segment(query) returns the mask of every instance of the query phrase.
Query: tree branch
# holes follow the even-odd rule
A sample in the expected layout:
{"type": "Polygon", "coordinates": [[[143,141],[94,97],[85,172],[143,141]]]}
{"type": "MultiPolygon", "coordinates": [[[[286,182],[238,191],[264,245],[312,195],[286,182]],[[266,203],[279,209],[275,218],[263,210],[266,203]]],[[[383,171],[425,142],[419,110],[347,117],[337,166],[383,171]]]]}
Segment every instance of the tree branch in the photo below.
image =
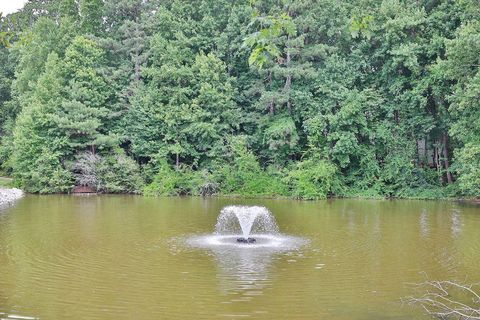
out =
{"type": "Polygon", "coordinates": [[[476,320],[480,320],[480,295],[472,289],[474,285],[466,285],[451,281],[426,281],[415,285],[416,291],[424,292],[419,296],[411,296],[406,299],[406,303],[413,305],[419,305],[424,309],[426,313],[440,319],[476,320]]]}

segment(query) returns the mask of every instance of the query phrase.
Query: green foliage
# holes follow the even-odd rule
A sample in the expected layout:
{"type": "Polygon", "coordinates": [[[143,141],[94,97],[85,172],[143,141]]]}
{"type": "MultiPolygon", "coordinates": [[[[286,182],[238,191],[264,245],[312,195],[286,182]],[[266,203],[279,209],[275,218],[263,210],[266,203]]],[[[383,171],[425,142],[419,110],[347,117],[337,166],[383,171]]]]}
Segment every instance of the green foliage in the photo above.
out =
{"type": "Polygon", "coordinates": [[[231,139],[229,143],[230,159],[224,163],[216,166],[213,172],[214,180],[218,182],[221,192],[225,194],[229,194],[247,196],[281,196],[286,195],[286,187],[281,180],[282,177],[280,172],[274,168],[270,168],[266,170],[262,169],[256,157],[247,147],[245,137],[236,137],[231,139]]]}
{"type": "Polygon", "coordinates": [[[61,57],[65,51],[71,40],[76,34],[74,25],[69,21],[65,21],[59,28],[54,21],[45,17],[41,17],[33,26],[32,28],[22,34],[19,41],[14,44],[13,52],[19,56],[15,74],[15,78],[12,89],[17,95],[19,102],[22,107],[28,105],[30,102],[29,98],[35,87],[36,82],[44,70],[47,58],[51,53],[55,53],[61,57]]]}
{"type": "Polygon", "coordinates": [[[72,149],[98,146],[102,147],[101,142],[108,144],[104,136],[108,134],[102,130],[102,124],[104,123],[109,111],[105,106],[109,95],[107,85],[99,69],[103,62],[103,52],[94,41],[93,41],[80,36],[75,38],[66,50],[64,62],[63,76],[66,82],[65,94],[66,98],[62,102],[56,115],[59,129],[69,138],[69,145],[72,149]]]}
{"type": "Polygon", "coordinates": [[[445,78],[456,83],[452,92],[449,97],[451,104],[449,109],[451,113],[453,122],[450,129],[450,134],[460,142],[459,146],[455,151],[455,161],[453,168],[458,174],[458,186],[462,194],[476,197],[480,196],[480,173],[479,169],[480,159],[480,106],[479,102],[480,98],[480,23],[476,21],[460,27],[456,38],[447,42],[446,54],[447,60],[439,61],[436,67],[445,78]]]}
{"type": "Polygon", "coordinates": [[[103,156],[87,152],[78,155],[71,169],[74,173],[76,181],[76,185],[85,186],[92,188],[98,192],[107,193],[139,193],[143,187],[143,180],[141,176],[139,167],[136,162],[124,154],[123,150],[115,150],[114,154],[108,154],[103,156]]]}
{"type": "Polygon", "coordinates": [[[280,14],[272,16],[259,16],[259,14],[256,10],[251,25],[259,24],[260,30],[252,34],[245,38],[245,45],[251,47],[252,51],[248,60],[249,64],[262,68],[264,64],[280,57],[281,55],[281,50],[278,44],[278,39],[283,35],[293,36],[296,32],[296,26],[290,16],[284,12],[280,14]]]}
{"type": "Polygon", "coordinates": [[[128,130],[132,143],[132,150],[137,156],[151,158],[160,151],[166,156],[172,158],[178,157],[178,161],[198,166],[213,159],[221,157],[225,151],[224,143],[229,135],[235,130],[239,128],[240,112],[233,99],[234,91],[232,80],[225,71],[225,64],[213,54],[197,54],[192,61],[188,52],[183,53],[177,52],[177,48],[160,37],[153,39],[151,66],[145,71],[150,80],[148,86],[138,87],[138,95],[132,100],[134,105],[126,117],[128,130]]]}
{"type": "Polygon", "coordinates": [[[0,187],[3,187],[8,188],[12,187],[12,182],[13,182],[11,178],[0,177],[0,187]]]}
{"type": "Polygon", "coordinates": [[[203,176],[203,173],[198,171],[193,171],[190,167],[183,165],[176,169],[171,168],[166,161],[167,160],[161,159],[157,165],[158,169],[157,173],[154,177],[152,182],[144,188],[144,194],[148,196],[163,196],[196,195],[200,195],[202,191],[202,186],[207,183],[203,176]]]}
{"type": "Polygon", "coordinates": [[[370,25],[373,20],[373,16],[369,15],[361,17],[353,16],[351,20],[351,24],[349,28],[352,36],[353,38],[357,38],[361,35],[370,40],[371,36],[370,25]]]}
{"type": "Polygon", "coordinates": [[[460,189],[462,193],[468,196],[472,196],[477,197],[480,195],[480,143],[478,142],[476,143],[470,142],[465,144],[462,148],[456,151],[455,156],[457,162],[455,166],[456,170],[459,174],[458,183],[460,189]]]}
{"type": "MultiPolygon", "coordinates": [[[[80,5],[79,9],[81,18],[81,25],[84,31],[88,34],[93,34],[97,35],[102,32],[103,16],[102,17],[103,9],[103,0],[79,0],[80,5]]],[[[71,12],[71,8],[69,11],[71,12]]]]}
{"type": "Polygon", "coordinates": [[[137,163],[121,152],[121,153],[105,156],[98,165],[97,169],[99,173],[98,185],[97,190],[106,193],[139,193],[142,189],[143,183],[137,163]]]}
{"type": "Polygon", "coordinates": [[[69,192],[74,185],[91,186],[102,192],[138,192],[146,180],[145,194],[154,195],[191,195],[290,196],[307,199],[316,199],[334,196],[397,197],[427,198],[479,196],[480,132],[480,31],[478,2],[471,0],[368,1],[302,0],[233,2],[228,0],[143,1],[139,0],[51,0],[27,2],[23,10],[0,19],[0,165],[3,172],[14,177],[16,185],[34,193],[69,192]]]}
{"type": "Polygon", "coordinates": [[[58,56],[54,53],[50,54],[46,63],[46,71],[40,78],[33,94],[32,104],[24,108],[18,117],[13,136],[13,153],[8,161],[12,164],[13,175],[18,184],[30,192],[48,193],[65,192],[69,191],[73,185],[71,174],[64,167],[62,163],[66,151],[67,139],[55,133],[56,128],[55,117],[51,117],[61,101],[61,93],[62,81],[60,77],[61,68],[58,56]]]}
{"type": "Polygon", "coordinates": [[[297,146],[299,141],[299,138],[295,124],[290,117],[281,117],[271,121],[265,131],[265,142],[269,149],[275,157],[277,163],[288,157],[297,146]]]}
{"type": "Polygon", "coordinates": [[[340,182],[337,175],[336,177],[337,169],[333,164],[321,159],[316,158],[313,158],[297,162],[292,170],[287,173],[286,180],[290,189],[290,194],[295,197],[302,199],[323,199],[332,194],[333,191],[338,191],[340,187],[340,182]]]}
{"type": "MultiPolygon", "coordinates": [[[[83,37],[76,37],[67,48],[63,60],[54,51],[48,55],[44,73],[40,76],[29,98],[29,102],[23,109],[18,117],[13,135],[13,153],[7,163],[11,164],[14,176],[20,186],[31,192],[47,193],[58,192],[69,192],[73,186],[72,172],[66,168],[66,162],[79,152],[87,148],[103,148],[111,146],[112,142],[103,131],[102,124],[109,111],[104,107],[107,97],[106,85],[98,70],[99,66],[102,62],[102,52],[94,42],[83,37]]],[[[119,181],[126,183],[126,177],[121,178],[119,171],[122,165],[131,167],[131,163],[117,157],[115,161],[107,161],[103,166],[111,166],[111,171],[107,171],[103,174],[112,178],[111,182],[103,181],[103,185],[98,188],[102,191],[107,190],[110,192],[134,191],[132,185],[117,186],[119,181]]]]}
{"type": "Polygon", "coordinates": [[[63,193],[70,192],[73,186],[73,178],[71,172],[63,168],[63,167],[59,160],[60,156],[58,153],[52,153],[46,148],[41,150],[40,155],[34,163],[34,169],[29,169],[30,175],[27,177],[23,175],[22,176],[24,183],[23,185],[26,191],[36,193],[63,193]]]}
{"type": "Polygon", "coordinates": [[[13,36],[12,32],[10,32],[6,26],[7,24],[6,18],[4,17],[2,12],[0,12],[0,48],[8,48],[11,46],[10,43],[11,39],[13,36]]]}

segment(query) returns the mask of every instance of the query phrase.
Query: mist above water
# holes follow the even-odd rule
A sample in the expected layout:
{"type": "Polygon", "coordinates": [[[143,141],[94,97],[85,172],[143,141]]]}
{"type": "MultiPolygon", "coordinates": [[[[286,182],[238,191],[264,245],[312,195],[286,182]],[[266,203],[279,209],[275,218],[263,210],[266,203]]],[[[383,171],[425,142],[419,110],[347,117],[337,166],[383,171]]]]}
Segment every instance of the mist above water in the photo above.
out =
{"type": "Polygon", "coordinates": [[[259,206],[226,206],[221,211],[217,219],[217,222],[215,228],[215,233],[219,235],[230,235],[232,234],[243,235],[244,238],[248,238],[252,234],[278,234],[278,227],[274,217],[267,208],[259,206]]]}

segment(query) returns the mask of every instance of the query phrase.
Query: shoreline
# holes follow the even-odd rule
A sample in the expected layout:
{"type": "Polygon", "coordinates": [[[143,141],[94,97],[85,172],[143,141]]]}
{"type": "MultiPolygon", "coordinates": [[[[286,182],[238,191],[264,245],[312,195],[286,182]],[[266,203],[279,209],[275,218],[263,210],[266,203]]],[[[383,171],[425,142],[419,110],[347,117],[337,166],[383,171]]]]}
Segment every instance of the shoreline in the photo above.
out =
{"type": "Polygon", "coordinates": [[[0,187],[0,207],[8,206],[12,205],[18,200],[24,196],[24,192],[22,190],[15,188],[4,188],[0,187]]]}
{"type": "Polygon", "coordinates": [[[282,200],[288,200],[304,202],[326,201],[346,199],[357,200],[384,200],[391,201],[400,200],[423,201],[440,201],[466,203],[480,206],[480,198],[443,197],[437,198],[409,197],[390,197],[370,196],[372,197],[364,196],[355,196],[341,197],[337,196],[315,199],[307,199],[285,196],[272,196],[260,195],[256,196],[252,195],[221,194],[211,195],[212,196],[189,195],[150,195],[127,193],[93,193],[93,195],[133,195],[148,198],[181,198],[185,197],[204,198],[244,199],[259,199],[282,200]]]}
{"type": "MultiPolygon", "coordinates": [[[[408,200],[431,201],[441,201],[456,202],[473,205],[480,206],[480,198],[456,198],[452,197],[438,198],[406,197],[369,197],[361,196],[339,197],[329,197],[321,199],[303,199],[285,196],[273,196],[259,195],[255,196],[251,195],[225,194],[219,194],[203,197],[199,195],[146,195],[139,193],[56,193],[51,195],[89,196],[114,195],[128,195],[139,196],[147,198],[178,198],[187,197],[210,198],[220,198],[243,199],[265,199],[290,200],[306,202],[317,201],[328,201],[342,199],[375,200],[388,200],[392,201],[397,200],[408,200]]],[[[0,207],[13,204],[28,193],[18,188],[10,188],[0,187],[0,207]]]]}

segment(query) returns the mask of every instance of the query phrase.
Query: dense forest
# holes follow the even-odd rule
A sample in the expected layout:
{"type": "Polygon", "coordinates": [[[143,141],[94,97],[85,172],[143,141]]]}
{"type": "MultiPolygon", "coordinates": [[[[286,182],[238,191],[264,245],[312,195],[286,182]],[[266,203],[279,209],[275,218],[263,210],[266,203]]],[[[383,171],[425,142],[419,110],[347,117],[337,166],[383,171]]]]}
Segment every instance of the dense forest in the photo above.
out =
{"type": "Polygon", "coordinates": [[[480,9],[477,0],[56,0],[30,0],[20,12],[0,17],[0,165],[4,175],[13,176],[16,185],[31,193],[69,193],[74,186],[85,186],[105,193],[143,193],[147,195],[200,195],[287,196],[306,199],[315,199],[336,196],[437,198],[442,197],[478,197],[480,193],[480,9]]]}

